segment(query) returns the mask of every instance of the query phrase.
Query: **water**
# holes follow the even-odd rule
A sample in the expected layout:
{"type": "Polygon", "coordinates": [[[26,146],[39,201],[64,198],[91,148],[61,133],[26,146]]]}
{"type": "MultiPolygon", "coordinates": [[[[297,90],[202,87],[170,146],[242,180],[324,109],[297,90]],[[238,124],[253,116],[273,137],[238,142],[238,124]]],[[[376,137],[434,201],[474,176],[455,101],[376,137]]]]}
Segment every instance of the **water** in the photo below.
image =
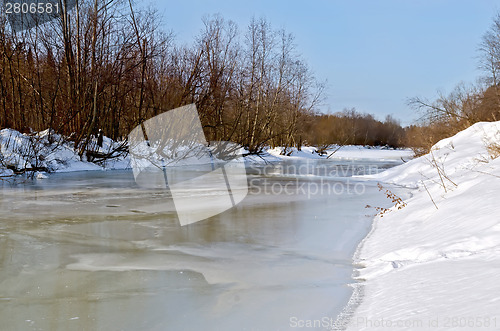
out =
{"type": "Polygon", "coordinates": [[[1,329],[9,330],[287,330],[301,321],[335,319],[351,295],[352,256],[356,247],[369,230],[374,211],[364,206],[389,206],[389,202],[373,182],[353,179],[350,175],[389,167],[396,164],[371,161],[344,164],[328,160],[309,163],[289,163],[270,166],[255,166],[249,169],[250,195],[237,207],[204,221],[183,227],[179,227],[170,193],[160,190],[138,189],[130,171],[90,172],[51,175],[49,179],[16,184],[4,183],[0,195],[0,313],[1,329]],[[154,204],[163,207],[157,212],[149,212],[154,204]]]}

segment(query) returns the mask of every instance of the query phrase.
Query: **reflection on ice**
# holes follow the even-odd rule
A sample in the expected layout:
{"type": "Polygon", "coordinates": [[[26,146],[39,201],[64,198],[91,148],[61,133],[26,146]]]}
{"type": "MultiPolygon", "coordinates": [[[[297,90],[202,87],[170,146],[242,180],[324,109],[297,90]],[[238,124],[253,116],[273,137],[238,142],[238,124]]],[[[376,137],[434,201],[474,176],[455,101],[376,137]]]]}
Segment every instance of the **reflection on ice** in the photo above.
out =
{"type": "MultiPolygon", "coordinates": [[[[177,330],[186,329],[221,330],[252,329],[265,330],[290,329],[290,317],[309,319],[336,316],[350,297],[351,256],[362,237],[367,233],[370,223],[365,205],[384,205],[384,198],[373,183],[367,182],[363,196],[319,194],[308,198],[302,195],[270,195],[253,191],[238,206],[205,221],[183,227],[179,226],[171,195],[163,190],[137,188],[131,172],[115,171],[106,173],[87,173],[55,175],[44,181],[20,186],[5,187],[0,192],[0,317],[4,329],[66,330],[70,329],[177,330]]],[[[268,178],[262,185],[287,182],[291,179],[267,177],[263,174],[250,174],[250,180],[268,178]]],[[[213,190],[205,194],[219,194],[213,190]]]]}

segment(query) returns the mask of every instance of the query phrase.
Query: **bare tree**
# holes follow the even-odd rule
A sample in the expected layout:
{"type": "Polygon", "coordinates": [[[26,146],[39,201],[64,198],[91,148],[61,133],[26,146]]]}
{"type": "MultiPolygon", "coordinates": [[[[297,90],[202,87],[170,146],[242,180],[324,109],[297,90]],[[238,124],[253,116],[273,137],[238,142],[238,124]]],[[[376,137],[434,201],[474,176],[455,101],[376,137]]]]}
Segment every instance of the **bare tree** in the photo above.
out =
{"type": "Polygon", "coordinates": [[[500,63],[500,13],[496,15],[490,28],[483,36],[481,42],[479,46],[480,55],[479,59],[480,68],[484,70],[488,75],[488,84],[496,86],[500,83],[499,79],[500,63]]]}

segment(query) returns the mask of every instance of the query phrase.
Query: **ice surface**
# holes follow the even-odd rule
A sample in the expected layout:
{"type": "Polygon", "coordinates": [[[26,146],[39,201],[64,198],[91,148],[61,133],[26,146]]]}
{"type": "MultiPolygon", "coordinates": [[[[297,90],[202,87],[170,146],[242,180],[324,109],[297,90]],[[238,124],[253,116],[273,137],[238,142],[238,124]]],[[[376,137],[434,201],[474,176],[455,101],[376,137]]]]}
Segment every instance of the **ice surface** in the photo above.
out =
{"type": "MultiPolygon", "coordinates": [[[[351,257],[357,245],[369,229],[371,222],[366,204],[383,205],[388,203],[373,182],[358,180],[348,181],[353,172],[347,171],[344,178],[339,177],[339,168],[350,167],[348,162],[329,161],[326,174],[317,168],[326,160],[318,160],[305,167],[285,167],[278,164],[249,168],[250,194],[236,207],[202,222],[183,227],[179,226],[171,197],[167,190],[139,188],[136,184],[131,171],[93,172],[79,172],[68,174],[51,174],[47,179],[29,181],[23,184],[5,184],[0,193],[0,319],[5,329],[28,328],[51,330],[85,329],[162,330],[267,330],[290,329],[290,318],[308,319],[335,318],[350,297],[352,291],[348,286],[352,272],[351,257]],[[300,185],[336,185],[347,189],[341,194],[301,191],[300,185]],[[346,191],[360,182],[366,189],[360,194],[346,191]],[[287,185],[293,191],[277,193],[271,189],[287,185]]],[[[193,209],[198,204],[195,198],[192,202],[193,209]]],[[[219,194],[214,190],[205,194],[219,194]]]]}

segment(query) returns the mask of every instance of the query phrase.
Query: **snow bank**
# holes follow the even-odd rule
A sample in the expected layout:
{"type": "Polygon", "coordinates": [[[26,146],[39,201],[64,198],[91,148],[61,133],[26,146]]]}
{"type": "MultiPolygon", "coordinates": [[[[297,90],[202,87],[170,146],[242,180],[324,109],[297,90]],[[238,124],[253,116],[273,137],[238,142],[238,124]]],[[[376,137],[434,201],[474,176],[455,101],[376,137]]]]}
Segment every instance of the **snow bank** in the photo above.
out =
{"type": "Polygon", "coordinates": [[[493,159],[488,152],[487,145],[500,144],[500,122],[490,123],[478,123],[450,138],[442,140],[433,147],[431,153],[371,177],[376,180],[415,188],[414,195],[406,201],[407,207],[375,218],[372,231],[360,246],[355,257],[359,266],[357,293],[364,293],[361,304],[350,318],[348,330],[410,329],[415,330],[444,329],[468,330],[475,329],[500,329],[500,284],[497,280],[497,274],[500,267],[500,205],[497,201],[500,190],[500,158],[493,159]]]}
{"type": "MultiPolygon", "coordinates": [[[[15,173],[11,169],[44,169],[49,172],[63,172],[96,170],[131,169],[131,160],[129,156],[124,154],[101,162],[90,162],[79,157],[75,150],[74,144],[60,135],[48,130],[31,134],[23,134],[13,129],[2,129],[0,133],[0,177],[11,176],[15,173]]],[[[282,155],[284,147],[271,149],[266,147],[260,155],[249,155],[245,156],[245,162],[253,164],[294,160],[325,159],[329,156],[331,160],[366,160],[373,159],[399,162],[403,159],[410,159],[414,153],[408,149],[391,149],[383,147],[355,146],[334,146],[321,155],[317,152],[317,147],[303,146],[300,151],[296,148],[287,148],[286,155],[282,155]]],[[[97,154],[108,154],[120,147],[121,143],[104,136],[101,147],[97,145],[97,137],[92,138],[87,148],[97,154]]],[[[42,173],[35,173],[35,177],[41,179],[47,177],[42,173]]],[[[242,149],[241,154],[245,155],[249,152],[242,149]]],[[[203,163],[202,159],[194,163],[203,163]]],[[[179,161],[174,164],[179,165],[179,161]]]]}
{"type": "Polygon", "coordinates": [[[374,159],[384,161],[394,161],[401,162],[401,159],[407,160],[413,157],[414,153],[409,149],[394,149],[383,147],[361,146],[345,145],[347,146],[334,146],[326,150],[324,154],[320,155],[317,151],[317,147],[307,146],[303,146],[300,151],[295,147],[286,149],[286,155],[282,155],[284,149],[283,147],[279,147],[271,149],[265,149],[262,157],[268,161],[295,160],[322,159],[328,158],[332,160],[365,160],[374,159]]]}
{"type": "MultiPolygon", "coordinates": [[[[123,169],[129,167],[130,162],[127,157],[123,156],[106,161],[99,164],[80,159],[74,148],[74,144],[66,140],[60,135],[48,130],[31,134],[23,134],[15,130],[9,129],[0,130],[0,176],[10,176],[14,173],[11,169],[21,170],[26,169],[33,169],[42,171],[36,174],[36,178],[41,179],[45,178],[43,171],[53,172],[61,172],[91,170],[123,169]]],[[[100,153],[109,153],[115,149],[119,144],[104,136],[102,147],[96,146],[97,139],[93,139],[88,147],[94,151],[100,153]]]]}

